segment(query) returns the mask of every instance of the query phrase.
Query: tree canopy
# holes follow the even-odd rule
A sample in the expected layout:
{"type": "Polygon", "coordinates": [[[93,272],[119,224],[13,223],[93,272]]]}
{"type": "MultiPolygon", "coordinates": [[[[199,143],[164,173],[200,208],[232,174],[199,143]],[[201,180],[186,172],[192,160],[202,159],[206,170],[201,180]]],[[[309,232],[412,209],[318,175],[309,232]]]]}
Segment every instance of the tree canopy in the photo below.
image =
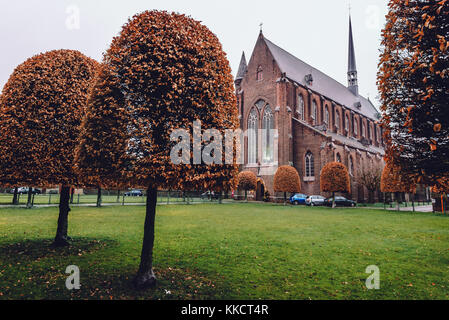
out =
{"type": "Polygon", "coordinates": [[[214,190],[233,189],[238,171],[237,165],[197,165],[193,164],[177,165],[171,161],[170,152],[176,142],[171,141],[170,135],[176,129],[186,129],[193,132],[193,122],[200,119],[203,130],[214,128],[223,133],[225,129],[235,130],[239,127],[238,114],[230,65],[218,39],[206,26],[184,15],[159,11],[146,11],[130,19],[108,49],[90,100],[77,151],[77,168],[84,181],[105,187],[116,183],[137,187],[153,187],[176,189],[214,190]]]}
{"type": "Polygon", "coordinates": [[[301,186],[299,174],[295,168],[291,166],[282,166],[277,169],[274,178],[274,192],[281,192],[296,193],[301,191],[301,186]]]}
{"type": "Polygon", "coordinates": [[[341,192],[345,193],[350,192],[350,180],[349,173],[345,165],[341,163],[337,162],[332,162],[323,167],[320,177],[320,184],[322,192],[341,192]]]}
{"type": "Polygon", "coordinates": [[[83,115],[98,63],[77,51],[71,50],[56,50],[34,56],[27,60],[16,68],[5,85],[0,100],[0,180],[3,184],[12,186],[23,185],[42,187],[65,185],[69,186],[77,183],[76,175],[73,170],[74,152],[78,136],[78,131],[83,115]]]}
{"type": "Polygon", "coordinates": [[[449,94],[449,18],[449,1],[419,0],[390,0],[386,26],[382,33],[382,50],[378,76],[378,84],[381,95],[383,118],[383,124],[387,146],[387,160],[399,168],[404,174],[416,177],[418,181],[432,185],[449,170],[449,109],[447,105],[449,94]]]}
{"type": "Polygon", "coordinates": [[[255,174],[253,172],[249,171],[242,171],[238,176],[238,189],[241,190],[247,191],[256,190],[257,186],[257,178],[255,174]]]}

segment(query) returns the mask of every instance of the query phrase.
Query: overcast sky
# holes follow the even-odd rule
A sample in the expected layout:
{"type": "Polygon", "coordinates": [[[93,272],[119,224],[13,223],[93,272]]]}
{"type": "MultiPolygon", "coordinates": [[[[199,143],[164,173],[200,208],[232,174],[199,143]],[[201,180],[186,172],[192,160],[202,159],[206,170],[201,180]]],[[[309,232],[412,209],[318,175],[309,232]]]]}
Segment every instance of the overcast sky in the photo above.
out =
{"type": "Polygon", "coordinates": [[[101,62],[102,55],[128,18],[139,12],[154,9],[173,11],[187,14],[201,21],[215,33],[222,43],[235,74],[238,67],[242,51],[250,58],[262,22],[265,37],[301,59],[346,85],[348,38],[348,25],[349,1],[351,6],[359,79],[360,93],[374,100],[377,96],[376,77],[379,56],[380,34],[385,22],[385,15],[387,11],[387,0],[322,0],[318,1],[302,0],[239,0],[216,1],[208,0],[55,0],[0,0],[0,42],[2,46],[0,56],[0,90],[16,66],[35,54],[55,49],[76,49],[101,62]]]}

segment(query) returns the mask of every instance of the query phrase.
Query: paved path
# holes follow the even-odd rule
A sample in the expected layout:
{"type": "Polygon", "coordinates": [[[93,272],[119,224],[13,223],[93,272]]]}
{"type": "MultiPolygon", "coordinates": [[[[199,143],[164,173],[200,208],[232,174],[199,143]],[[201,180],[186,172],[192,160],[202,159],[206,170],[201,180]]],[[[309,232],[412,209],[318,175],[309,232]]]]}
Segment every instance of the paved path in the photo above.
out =
{"type": "MultiPolygon", "coordinates": [[[[428,205],[426,206],[416,206],[415,208],[415,212],[420,212],[429,213],[433,212],[433,207],[432,205],[428,205]]],[[[400,210],[402,212],[412,212],[414,211],[413,207],[401,207],[400,210]]],[[[390,208],[388,205],[386,209],[389,211],[398,211],[397,208],[397,207],[390,208]]],[[[365,207],[368,209],[384,209],[381,207],[365,207]]]]}

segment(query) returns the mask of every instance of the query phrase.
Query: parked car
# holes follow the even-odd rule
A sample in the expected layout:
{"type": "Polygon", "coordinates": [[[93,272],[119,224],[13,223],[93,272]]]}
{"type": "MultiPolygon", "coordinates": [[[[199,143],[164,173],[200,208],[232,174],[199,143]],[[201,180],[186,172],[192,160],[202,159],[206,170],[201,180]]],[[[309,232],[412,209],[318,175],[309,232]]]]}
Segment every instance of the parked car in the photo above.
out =
{"type": "Polygon", "coordinates": [[[143,190],[132,190],[130,191],[125,193],[124,196],[127,197],[143,197],[144,195],[142,191],[143,190]]]}
{"type": "Polygon", "coordinates": [[[201,194],[200,198],[203,200],[208,199],[219,199],[219,195],[212,191],[213,192],[210,191],[206,192],[202,194],[201,194]]]}
{"type": "Polygon", "coordinates": [[[290,198],[290,200],[291,204],[296,205],[305,205],[306,203],[307,195],[301,194],[296,194],[290,198]]]}
{"type": "Polygon", "coordinates": [[[316,195],[312,195],[314,196],[309,196],[306,200],[306,205],[309,206],[323,206],[325,201],[325,197],[316,195]]]}
{"type": "MultiPolygon", "coordinates": [[[[338,207],[356,207],[357,205],[357,203],[355,201],[346,199],[345,197],[335,197],[335,205],[338,207]]],[[[326,198],[325,205],[331,207],[332,207],[333,202],[333,198],[328,198],[327,200],[326,198]]]]}
{"type": "MultiPolygon", "coordinates": [[[[19,188],[18,189],[18,194],[28,194],[29,190],[29,188],[27,187],[21,187],[19,188]]],[[[41,190],[34,188],[32,190],[32,194],[37,195],[35,194],[40,194],[42,193],[41,190]]]]}

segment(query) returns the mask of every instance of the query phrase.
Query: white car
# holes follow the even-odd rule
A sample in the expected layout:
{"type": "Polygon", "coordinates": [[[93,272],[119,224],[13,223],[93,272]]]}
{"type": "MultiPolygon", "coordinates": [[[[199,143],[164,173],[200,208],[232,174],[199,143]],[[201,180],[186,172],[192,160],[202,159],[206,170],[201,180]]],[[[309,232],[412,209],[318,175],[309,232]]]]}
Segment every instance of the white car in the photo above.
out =
{"type": "Polygon", "coordinates": [[[322,196],[318,196],[314,195],[316,196],[309,196],[306,200],[306,205],[309,206],[323,206],[326,198],[322,196]]]}

